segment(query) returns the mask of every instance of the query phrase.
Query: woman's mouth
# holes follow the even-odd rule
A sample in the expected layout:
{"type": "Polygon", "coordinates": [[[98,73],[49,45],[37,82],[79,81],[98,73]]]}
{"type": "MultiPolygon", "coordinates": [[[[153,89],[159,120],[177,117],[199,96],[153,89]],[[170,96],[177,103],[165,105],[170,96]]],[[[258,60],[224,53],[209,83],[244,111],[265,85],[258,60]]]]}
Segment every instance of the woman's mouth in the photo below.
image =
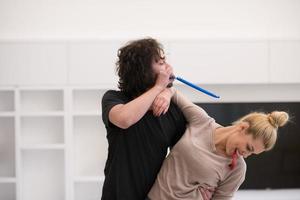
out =
{"type": "Polygon", "coordinates": [[[232,160],[230,164],[229,165],[229,166],[232,171],[235,167],[237,163],[237,159],[239,155],[238,151],[236,148],[234,152],[232,155],[232,160]]]}

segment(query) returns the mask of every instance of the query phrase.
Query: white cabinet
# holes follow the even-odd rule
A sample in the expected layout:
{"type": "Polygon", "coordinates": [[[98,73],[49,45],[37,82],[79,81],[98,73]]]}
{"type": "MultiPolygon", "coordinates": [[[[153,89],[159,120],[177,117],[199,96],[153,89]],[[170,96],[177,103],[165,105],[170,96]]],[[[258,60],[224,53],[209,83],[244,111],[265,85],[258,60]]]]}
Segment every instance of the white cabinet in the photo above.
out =
{"type": "Polygon", "coordinates": [[[16,190],[15,183],[4,183],[0,182],[0,199],[7,200],[15,200],[16,198],[16,190]]]}
{"type": "Polygon", "coordinates": [[[15,93],[13,89],[4,89],[0,91],[0,199],[11,200],[16,200],[16,170],[15,133],[15,104],[14,106],[15,98],[15,93]]]}
{"type": "Polygon", "coordinates": [[[9,112],[14,111],[14,91],[8,90],[4,90],[0,91],[0,100],[1,98],[0,105],[0,111],[1,113],[5,112],[9,112]]]}
{"type": "Polygon", "coordinates": [[[102,189],[102,184],[95,182],[81,182],[79,183],[75,183],[75,196],[74,200],[99,200],[101,199],[102,189]]]}
{"type": "Polygon", "coordinates": [[[270,78],[271,83],[300,83],[300,41],[272,41],[270,44],[270,78]]]}
{"type": "Polygon", "coordinates": [[[106,131],[101,116],[101,101],[105,90],[97,89],[83,89],[78,88],[73,90],[72,95],[72,112],[71,116],[72,122],[72,128],[73,147],[72,151],[73,159],[73,177],[74,200],[86,200],[84,199],[95,200],[100,199],[102,191],[102,185],[104,180],[104,176],[103,172],[107,155],[108,144],[106,138],[106,131]]]}
{"type": "Polygon", "coordinates": [[[107,149],[106,141],[105,136],[106,136],[102,121],[100,116],[73,116],[74,150],[74,164],[75,168],[74,172],[76,177],[93,177],[103,175],[104,166],[107,153],[106,149],[107,149]]]}
{"type": "Polygon", "coordinates": [[[77,42],[71,43],[69,49],[70,65],[69,80],[71,84],[90,84],[115,85],[117,82],[117,77],[115,71],[115,64],[117,60],[117,54],[120,47],[122,43],[115,41],[104,41],[100,42],[77,42]]]}
{"type": "Polygon", "coordinates": [[[22,187],[21,194],[22,200],[40,200],[38,199],[51,200],[55,199],[58,200],[65,200],[65,180],[64,163],[65,163],[63,150],[33,150],[23,150],[21,153],[21,189],[22,187]]]}
{"type": "Polygon", "coordinates": [[[21,133],[20,137],[22,146],[24,148],[32,146],[57,144],[58,145],[63,145],[64,143],[64,118],[61,116],[22,116],[20,119],[21,128],[20,126],[21,133]]]}
{"type": "MultiPolygon", "coordinates": [[[[174,69],[175,74],[184,78],[197,84],[255,84],[278,83],[300,83],[300,40],[287,40],[283,41],[256,39],[235,40],[225,39],[214,40],[196,39],[167,39],[160,42],[165,46],[167,59],[174,69]]],[[[101,85],[101,87],[111,88],[117,86],[118,78],[116,71],[116,65],[118,49],[122,47],[126,41],[122,41],[119,39],[105,40],[57,41],[40,41],[0,42],[0,85],[5,86],[22,86],[26,85],[30,86],[49,85],[53,86],[70,85],[74,86],[79,85],[101,85]]],[[[10,95],[6,95],[8,99],[10,95]]]]}
{"type": "Polygon", "coordinates": [[[32,90],[28,89],[30,90],[21,90],[20,93],[21,102],[20,103],[20,108],[21,114],[28,115],[35,113],[38,114],[45,113],[52,114],[56,112],[58,113],[63,111],[63,90],[54,89],[44,90],[32,90]]]}
{"type": "Polygon", "coordinates": [[[52,84],[50,85],[67,84],[67,47],[65,43],[45,42],[0,42],[0,85],[25,85],[52,84]]]}
{"type": "Polygon", "coordinates": [[[0,166],[0,199],[11,200],[36,200],[40,199],[51,200],[64,200],[97,199],[101,198],[101,193],[104,176],[103,172],[107,154],[107,147],[106,132],[101,117],[101,100],[103,95],[106,90],[99,88],[85,88],[57,87],[53,88],[45,87],[27,87],[15,88],[0,88],[0,155],[1,159],[0,166]]]}
{"type": "Polygon", "coordinates": [[[228,42],[208,41],[199,41],[176,41],[170,42],[170,54],[169,59],[177,76],[180,76],[192,82],[199,84],[226,84],[268,83],[268,46],[267,42],[251,41],[247,42],[239,41],[228,42]]]}
{"type": "Polygon", "coordinates": [[[1,159],[0,172],[0,180],[2,176],[3,177],[8,178],[6,177],[14,178],[15,176],[15,148],[14,150],[15,142],[15,137],[14,132],[15,134],[14,118],[12,117],[6,117],[2,116],[1,118],[0,116],[0,155],[1,159]]]}

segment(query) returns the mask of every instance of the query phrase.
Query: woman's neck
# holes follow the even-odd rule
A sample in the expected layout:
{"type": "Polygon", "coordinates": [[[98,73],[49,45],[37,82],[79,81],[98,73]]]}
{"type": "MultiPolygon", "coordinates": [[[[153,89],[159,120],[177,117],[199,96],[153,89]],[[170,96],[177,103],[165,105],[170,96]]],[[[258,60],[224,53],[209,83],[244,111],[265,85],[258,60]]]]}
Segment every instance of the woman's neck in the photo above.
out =
{"type": "Polygon", "coordinates": [[[235,127],[233,126],[229,126],[225,127],[217,128],[215,131],[214,137],[213,138],[217,153],[223,156],[226,156],[227,158],[226,151],[226,147],[227,141],[229,137],[234,131],[235,127]]]}

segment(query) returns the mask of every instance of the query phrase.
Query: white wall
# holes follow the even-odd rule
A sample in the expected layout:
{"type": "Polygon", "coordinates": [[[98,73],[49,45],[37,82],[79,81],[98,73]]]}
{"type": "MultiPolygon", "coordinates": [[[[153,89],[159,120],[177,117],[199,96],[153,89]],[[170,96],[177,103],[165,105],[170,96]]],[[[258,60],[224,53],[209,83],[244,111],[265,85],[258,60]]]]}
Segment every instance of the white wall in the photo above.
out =
{"type": "Polygon", "coordinates": [[[299,38],[300,34],[300,1],[296,0],[192,0],[185,1],[177,0],[127,0],[125,1],[119,0],[10,0],[0,0],[0,39],[10,39],[63,38],[67,39],[74,38],[129,38],[147,35],[165,38],[197,38],[201,37],[210,38],[285,38],[292,39],[299,38]]]}
{"type": "MultiPolygon", "coordinates": [[[[156,37],[165,45],[169,61],[173,66],[177,75],[185,78],[193,82],[213,89],[222,94],[226,94],[231,91],[236,91],[225,101],[245,101],[247,96],[241,97],[240,93],[246,90],[256,91],[264,96],[256,97],[257,101],[276,100],[296,101],[300,99],[297,95],[300,83],[300,0],[212,0],[206,1],[196,0],[184,1],[168,0],[164,1],[130,0],[125,1],[113,0],[109,1],[83,0],[0,0],[0,86],[21,86],[28,85],[32,86],[49,85],[61,86],[76,85],[97,85],[103,87],[116,87],[117,78],[114,72],[114,64],[116,60],[117,49],[128,40],[148,36],[156,37]],[[275,91],[278,87],[289,93],[284,95],[275,91]]],[[[189,95],[194,96],[187,87],[183,87],[189,95]]]]}

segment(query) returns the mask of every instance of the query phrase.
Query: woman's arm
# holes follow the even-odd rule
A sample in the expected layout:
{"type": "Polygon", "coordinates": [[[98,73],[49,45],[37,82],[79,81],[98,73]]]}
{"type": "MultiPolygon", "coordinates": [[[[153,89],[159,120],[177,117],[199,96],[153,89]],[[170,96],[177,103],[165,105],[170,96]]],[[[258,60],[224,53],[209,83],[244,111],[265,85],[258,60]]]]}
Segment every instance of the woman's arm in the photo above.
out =
{"type": "Polygon", "coordinates": [[[196,105],[183,95],[177,90],[173,88],[174,92],[174,94],[172,98],[172,100],[180,109],[183,113],[185,117],[189,124],[190,123],[197,124],[205,121],[209,118],[210,118],[207,114],[205,110],[204,110],[200,107],[196,105]]]}
{"type": "Polygon", "coordinates": [[[244,181],[245,180],[246,166],[245,161],[241,162],[240,167],[238,170],[237,167],[233,173],[228,176],[225,180],[221,181],[216,189],[215,189],[212,200],[229,200],[233,197],[235,192],[237,191],[240,186],[244,181]]]}

